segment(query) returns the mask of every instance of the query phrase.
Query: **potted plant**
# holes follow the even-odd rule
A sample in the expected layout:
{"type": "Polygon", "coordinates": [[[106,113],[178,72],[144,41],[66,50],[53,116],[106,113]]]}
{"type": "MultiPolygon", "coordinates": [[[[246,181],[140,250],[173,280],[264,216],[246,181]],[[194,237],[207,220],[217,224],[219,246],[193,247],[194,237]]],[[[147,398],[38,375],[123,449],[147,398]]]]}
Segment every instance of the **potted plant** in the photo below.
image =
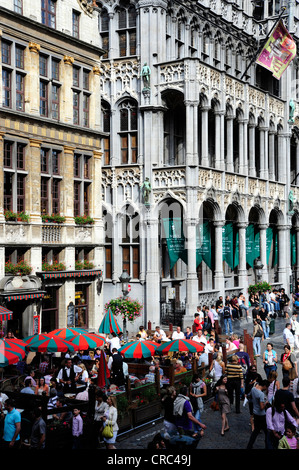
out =
{"type": "Polygon", "coordinates": [[[66,269],[66,268],[65,264],[61,262],[59,263],[58,261],[54,261],[52,264],[47,262],[42,263],[42,271],[65,271],[66,269]]]}
{"type": "Polygon", "coordinates": [[[29,214],[28,214],[23,211],[17,214],[17,221],[26,222],[30,221],[29,220],[29,214]]]}
{"type": "Polygon", "coordinates": [[[17,213],[14,212],[9,210],[5,210],[4,212],[4,216],[6,221],[17,221],[17,213]]]}
{"type": "Polygon", "coordinates": [[[15,264],[9,261],[5,263],[5,273],[15,275],[27,275],[31,274],[32,270],[32,268],[30,265],[29,266],[25,260],[22,260],[15,264]]]}
{"type": "Polygon", "coordinates": [[[87,215],[82,215],[84,216],[75,216],[74,218],[75,224],[80,225],[94,224],[94,219],[91,217],[87,215]]]}
{"type": "Polygon", "coordinates": [[[264,281],[262,282],[257,282],[259,283],[249,285],[248,290],[249,295],[254,294],[261,292],[271,291],[271,286],[268,282],[264,281]]]}
{"type": "Polygon", "coordinates": [[[140,387],[140,395],[137,395],[133,401],[131,407],[134,426],[146,421],[160,416],[161,410],[161,401],[154,384],[150,384],[140,387]]]}
{"type": "Polygon", "coordinates": [[[53,215],[46,214],[42,214],[41,218],[43,223],[55,223],[60,224],[64,223],[66,219],[65,217],[60,215],[61,214],[51,214],[53,215]]]}

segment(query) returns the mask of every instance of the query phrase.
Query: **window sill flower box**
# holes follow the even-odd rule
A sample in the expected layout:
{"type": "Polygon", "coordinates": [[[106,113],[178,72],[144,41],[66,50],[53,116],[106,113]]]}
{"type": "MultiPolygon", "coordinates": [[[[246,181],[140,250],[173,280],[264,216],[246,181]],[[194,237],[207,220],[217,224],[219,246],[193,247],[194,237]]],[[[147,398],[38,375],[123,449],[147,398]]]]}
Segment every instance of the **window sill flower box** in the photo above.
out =
{"type": "Polygon", "coordinates": [[[64,263],[59,263],[56,261],[57,262],[53,262],[53,264],[47,263],[49,262],[42,263],[42,271],[48,272],[49,271],[65,271],[66,269],[66,267],[64,263]]]}
{"type": "Polygon", "coordinates": [[[18,221],[21,222],[29,222],[29,214],[26,214],[24,211],[17,213],[10,211],[5,211],[4,214],[5,219],[8,223],[9,221],[14,222],[18,221]]]}
{"type": "Polygon", "coordinates": [[[43,223],[51,223],[62,224],[64,223],[66,219],[65,217],[58,214],[51,214],[53,215],[46,214],[42,214],[41,218],[43,223]]]}
{"type": "Polygon", "coordinates": [[[92,217],[85,215],[83,216],[78,216],[74,217],[74,220],[76,225],[90,225],[94,224],[94,219],[92,217]]]}
{"type": "Polygon", "coordinates": [[[93,263],[86,260],[82,261],[76,261],[75,264],[75,270],[93,269],[94,268],[94,264],[93,263]]]}
{"type": "Polygon", "coordinates": [[[32,270],[32,266],[28,265],[26,261],[21,261],[16,264],[14,264],[10,262],[6,262],[5,265],[5,272],[6,274],[17,275],[27,275],[31,274],[32,270]]]}

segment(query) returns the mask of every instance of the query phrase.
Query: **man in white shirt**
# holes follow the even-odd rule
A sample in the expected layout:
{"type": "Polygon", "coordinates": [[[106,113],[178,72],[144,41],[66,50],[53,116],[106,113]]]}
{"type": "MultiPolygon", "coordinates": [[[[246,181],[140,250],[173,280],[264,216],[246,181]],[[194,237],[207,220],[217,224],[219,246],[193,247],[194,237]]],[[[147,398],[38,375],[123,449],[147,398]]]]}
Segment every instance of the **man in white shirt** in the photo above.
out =
{"type": "Polygon", "coordinates": [[[72,360],[68,358],[65,362],[65,366],[61,368],[58,374],[57,378],[59,382],[63,384],[64,388],[64,393],[69,392],[73,393],[72,392],[76,391],[76,383],[78,382],[80,375],[82,371],[81,367],[77,366],[76,364],[72,364],[72,360]]]}
{"type": "Polygon", "coordinates": [[[182,332],[180,327],[178,326],[172,336],[172,340],[183,339],[185,338],[185,336],[183,332],[182,332]]]}
{"type": "Polygon", "coordinates": [[[107,338],[106,341],[110,346],[110,351],[112,354],[112,351],[114,348],[118,350],[119,348],[120,350],[121,345],[119,337],[113,332],[112,334],[112,338],[107,338]]]}
{"type": "Polygon", "coordinates": [[[296,312],[294,312],[291,319],[291,328],[294,332],[294,336],[295,348],[298,349],[299,347],[299,327],[298,316],[296,312]]]}
{"type": "Polygon", "coordinates": [[[161,343],[163,341],[169,341],[169,339],[167,337],[165,332],[159,327],[161,326],[156,326],[156,330],[154,334],[154,338],[153,338],[155,342],[161,343]]]}
{"type": "Polygon", "coordinates": [[[202,332],[202,330],[198,330],[197,335],[196,334],[193,338],[193,341],[195,341],[199,343],[202,343],[206,345],[207,344],[207,340],[205,336],[202,332]]]}
{"type": "Polygon", "coordinates": [[[286,323],[285,328],[283,331],[283,338],[284,344],[290,346],[291,350],[291,352],[294,350],[295,340],[294,336],[291,330],[291,323],[286,323]]]}

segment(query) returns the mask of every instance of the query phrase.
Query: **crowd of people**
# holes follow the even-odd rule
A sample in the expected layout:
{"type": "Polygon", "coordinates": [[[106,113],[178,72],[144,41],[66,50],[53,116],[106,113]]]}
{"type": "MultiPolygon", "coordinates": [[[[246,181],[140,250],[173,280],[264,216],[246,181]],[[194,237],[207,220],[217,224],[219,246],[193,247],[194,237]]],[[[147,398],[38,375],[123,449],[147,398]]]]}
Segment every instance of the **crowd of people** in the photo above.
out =
{"type": "MultiPolygon", "coordinates": [[[[213,399],[211,407],[219,412],[219,432],[222,437],[230,430],[229,415],[234,410],[239,415],[242,400],[249,408],[251,434],[247,448],[252,449],[259,432],[264,432],[266,449],[298,448],[297,431],[299,420],[299,389],[296,353],[299,349],[299,323],[297,319],[296,300],[299,308],[299,296],[294,295],[292,314],[290,308],[290,301],[282,290],[259,296],[252,296],[247,307],[244,294],[224,299],[220,297],[214,305],[198,307],[194,317],[194,323],[183,331],[179,326],[172,331],[164,331],[159,325],[150,334],[144,327],[140,327],[135,339],[139,341],[150,339],[160,344],[171,340],[188,339],[202,344],[204,351],[197,353],[179,352],[173,353],[171,359],[175,375],[193,370],[191,383],[178,388],[169,384],[163,370],[171,363],[168,356],[152,357],[141,361],[148,366],[148,372],[142,377],[130,377],[127,362],[118,351],[122,343],[123,337],[114,333],[106,338],[105,349],[95,349],[91,358],[89,351],[80,351],[72,356],[68,353],[62,356],[59,362],[47,354],[37,354],[29,366],[24,360],[17,364],[18,373],[26,375],[18,390],[22,394],[48,397],[48,414],[46,422],[43,418],[40,407],[33,407],[31,419],[31,430],[28,442],[32,449],[43,449],[46,445],[46,431],[48,422],[70,424],[73,449],[80,449],[84,430],[83,425],[85,413],[77,407],[71,411],[65,410],[69,395],[78,400],[89,401],[89,387],[95,386],[95,407],[93,415],[91,447],[96,448],[103,442],[107,449],[115,449],[118,432],[118,414],[115,391],[125,390],[126,380],[141,380],[145,383],[156,382],[156,370],[160,376],[161,398],[164,415],[163,433],[158,433],[148,447],[154,449],[182,446],[196,447],[199,441],[209,429],[209,424],[202,421],[207,394],[207,377],[212,385],[213,399]],[[233,332],[233,324],[243,318],[252,322],[254,361],[250,359],[242,337],[233,332]],[[269,337],[269,322],[278,316],[285,319],[282,341],[283,352],[279,355],[269,337]],[[106,362],[110,377],[110,388],[104,390],[96,385],[102,353],[106,362]],[[215,322],[221,325],[226,341],[220,341],[215,322]],[[263,361],[263,374],[257,373],[257,361],[263,361]],[[206,376],[194,372],[194,359],[201,370],[206,376]],[[261,356],[261,342],[266,340],[266,348],[261,356]],[[282,373],[282,380],[278,380],[278,368],[280,364],[282,373]]],[[[14,401],[2,392],[0,396],[1,428],[2,448],[19,448],[21,440],[21,414],[14,401]]]]}

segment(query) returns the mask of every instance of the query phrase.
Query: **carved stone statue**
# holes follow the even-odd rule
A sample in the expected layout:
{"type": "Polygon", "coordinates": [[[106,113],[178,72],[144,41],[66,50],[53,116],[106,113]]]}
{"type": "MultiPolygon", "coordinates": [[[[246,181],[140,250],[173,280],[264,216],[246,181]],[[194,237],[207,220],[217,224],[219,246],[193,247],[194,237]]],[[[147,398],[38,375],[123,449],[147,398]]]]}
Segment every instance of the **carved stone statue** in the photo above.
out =
{"type": "Polygon", "coordinates": [[[147,64],[146,62],[145,62],[141,71],[141,76],[143,80],[144,87],[146,88],[150,88],[150,78],[151,72],[150,68],[147,64]]]}
{"type": "Polygon", "coordinates": [[[143,195],[144,201],[144,202],[146,205],[149,204],[149,198],[151,191],[151,184],[148,177],[147,176],[145,180],[142,184],[141,187],[143,195]]]}
{"type": "Polygon", "coordinates": [[[289,122],[294,122],[295,105],[294,101],[293,100],[292,98],[289,103],[289,122]]]}

